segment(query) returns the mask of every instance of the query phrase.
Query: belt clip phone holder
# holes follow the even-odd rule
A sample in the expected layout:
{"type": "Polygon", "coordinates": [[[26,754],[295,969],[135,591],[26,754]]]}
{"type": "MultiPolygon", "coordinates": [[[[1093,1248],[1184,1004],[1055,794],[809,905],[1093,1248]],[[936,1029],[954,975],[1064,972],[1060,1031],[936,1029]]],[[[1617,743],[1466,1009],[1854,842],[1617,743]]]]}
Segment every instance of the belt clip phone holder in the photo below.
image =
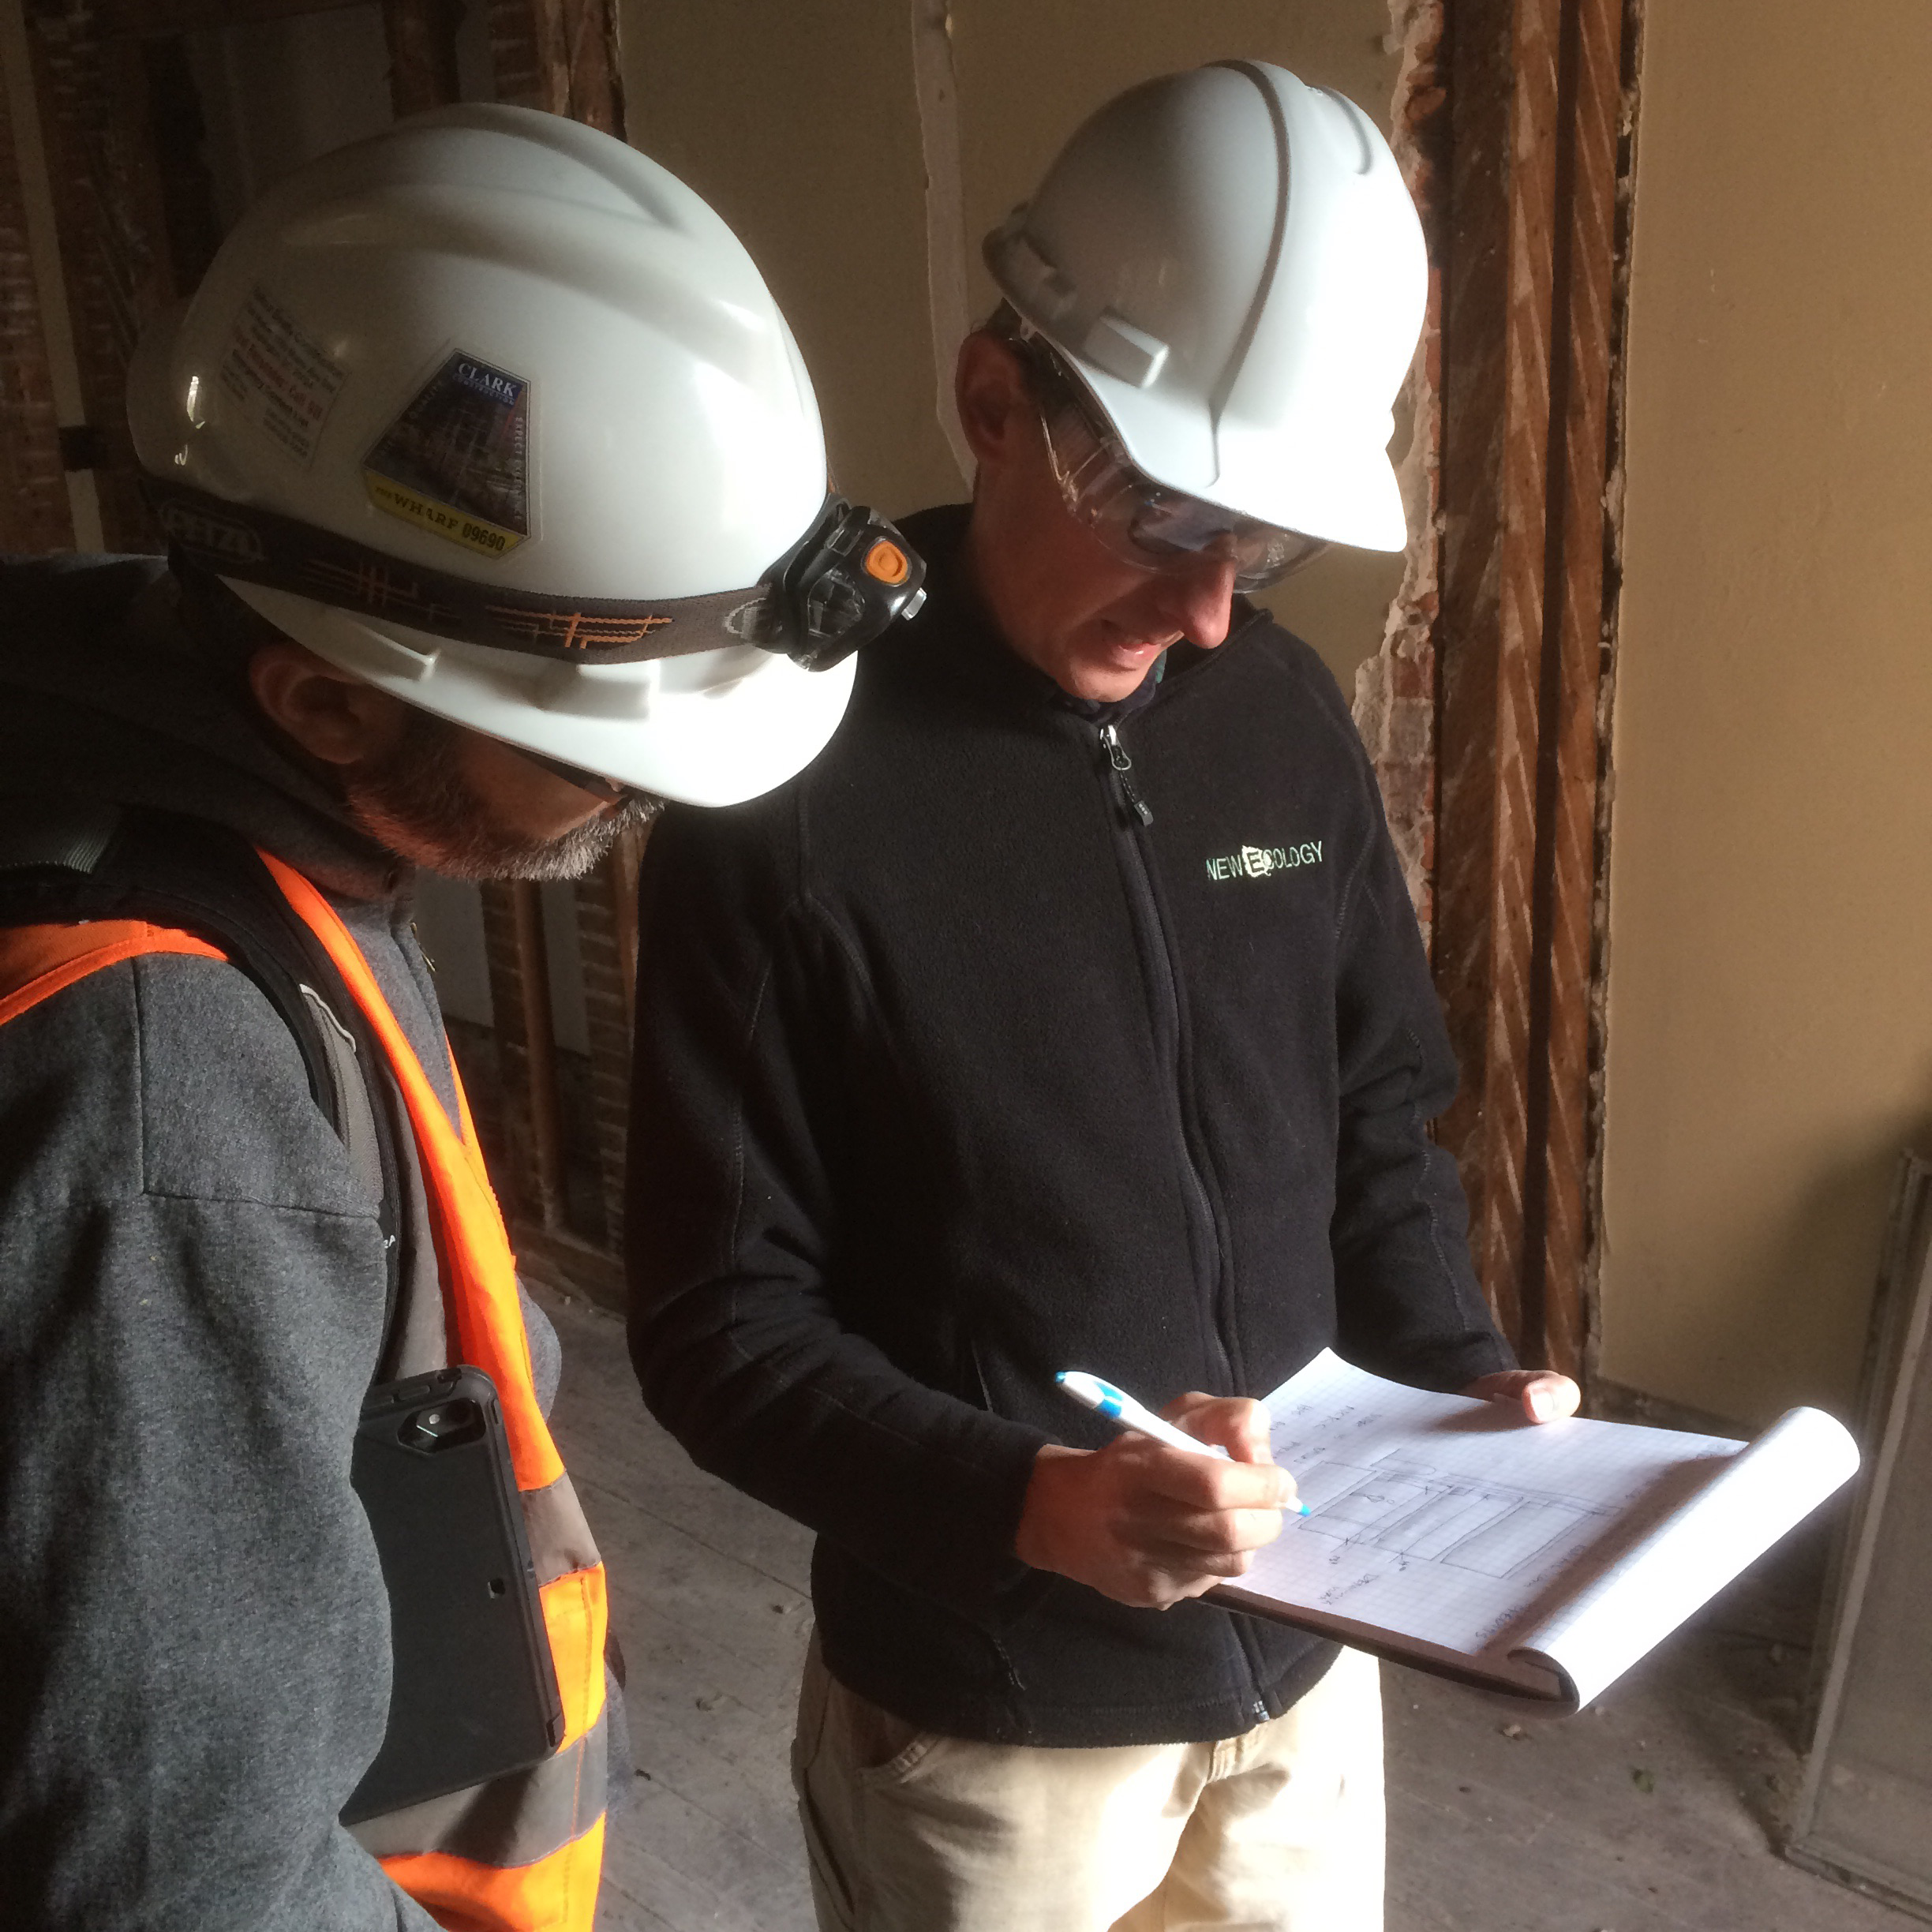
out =
{"type": "Polygon", "coordinates": [[[564,1735],[564,1713],[500,1408],[490,1377],[472,1366],[445,1368],[372,1390],[364,1404],[352,1454],[352,1481],[369,1521],[390,1601],[393,1669],[388,1722],[382,1747],[340,1814],[346,1825],[525,1768],[553,1754],[564,1735]]]}

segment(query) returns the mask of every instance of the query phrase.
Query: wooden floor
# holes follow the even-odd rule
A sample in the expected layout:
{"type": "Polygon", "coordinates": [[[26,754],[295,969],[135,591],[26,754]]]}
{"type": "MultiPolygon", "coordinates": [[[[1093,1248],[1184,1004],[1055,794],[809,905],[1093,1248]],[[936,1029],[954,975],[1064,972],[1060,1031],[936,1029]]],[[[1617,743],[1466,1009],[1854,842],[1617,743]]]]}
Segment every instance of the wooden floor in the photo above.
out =
{"type": "MultiPolygon", "coordinates": [[[[1919,1922],[1790,1866],[1773,1849],[1778,1819],[1798,1777],[1791,1736],[1809,1662],[1807,1593],[1773,1582],[1742,1584],[1612,1690],[1601,1709],[1560,1723],[1524,1722],[1467,1693],[1409,1672],[1385,1669],[1390,1798],[1389,1932],[1907,1932],[1919,1922]]],[[[616,1320],[593,1308],[545,1297],[564,1344],[565,1372],[552,1422],[608,1565],[638,1769],[631,1803],[612,1818],[599,1932],[811,1932],[812,1920],[785,1765],[795,1685],[810,1626],[806,1533],[697,1472],[642,1411],[616,1320]]]]}

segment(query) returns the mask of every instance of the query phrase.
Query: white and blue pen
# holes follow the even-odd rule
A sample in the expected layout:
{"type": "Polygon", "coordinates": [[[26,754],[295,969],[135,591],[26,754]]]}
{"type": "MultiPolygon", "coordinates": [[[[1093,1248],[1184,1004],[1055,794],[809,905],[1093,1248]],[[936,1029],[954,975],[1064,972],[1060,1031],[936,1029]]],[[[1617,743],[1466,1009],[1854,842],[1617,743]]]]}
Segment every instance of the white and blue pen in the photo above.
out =
{"type": "MultiPolygon", "coordinates": [[[[1057,1383],[1076,1401],[1126,1428],[1173,1447],[1198,1455],[1228,1459],[1228,1452],[1222,1446],[1202,1442],[1151,1413],[1136,1400],[1103,1379],[1084,1371],[1061,1371],[1056,1376],[1057,1383]]],[[[1289,1506],[1302,1516],[1310,1514],[1308,1505],[1297,1502],[1289,1506]]]]}

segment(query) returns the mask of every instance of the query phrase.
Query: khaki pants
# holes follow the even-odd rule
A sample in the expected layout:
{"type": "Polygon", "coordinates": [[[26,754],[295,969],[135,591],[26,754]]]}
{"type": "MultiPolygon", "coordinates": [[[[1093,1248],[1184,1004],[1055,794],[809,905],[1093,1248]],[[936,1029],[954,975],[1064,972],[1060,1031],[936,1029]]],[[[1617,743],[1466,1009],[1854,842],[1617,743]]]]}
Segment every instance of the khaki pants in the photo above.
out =
{"type": "Polygon", "coordinates": [[[1191,1928],[1241,1927],[1243,1932],[1380,1932],[1383,1923],[1383,1829],[1379,1667],[1371,1657],[1346,1649],[1320,1683],[1286,1714],[1230,1740],[1190,1745],[1073,1749],[996,1746],[915,1730],[831,1679],[814,1642],[805,1668],[792,1765],[820,1932],[1191,1932],[1191,1928]]]}

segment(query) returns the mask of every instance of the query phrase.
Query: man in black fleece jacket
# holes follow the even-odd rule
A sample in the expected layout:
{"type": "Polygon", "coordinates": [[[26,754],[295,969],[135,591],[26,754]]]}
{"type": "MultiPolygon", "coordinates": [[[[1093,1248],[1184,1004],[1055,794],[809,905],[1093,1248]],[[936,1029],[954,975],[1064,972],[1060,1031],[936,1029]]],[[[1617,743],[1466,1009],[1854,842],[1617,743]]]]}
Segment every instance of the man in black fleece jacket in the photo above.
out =
{"type": "Polygon", "coordinates": [[[1083,475],[1119,457],[1066,364],[1005,315],[961,350],[960,414],[979,466],[973,505],[908,520],[930,571],[927,610],[866,656],[844,728],[814,769],[764,799],[705,818],[673,811],[654,833],[644,871],[631,1198],[632,1351],[649,1406],[705,1466],[814,1529],[815,1648],[807,1667],[793,1762],[820,1925],[884,1932],[1069,1932],[1206,1924],[1361,1932],[1380,1922],[1380,1724],[1373,1660],[1198,1599],[1277,1532],[1293,1482],[1269,1464],[1262,1395],[1327,1346],[1394,1379],[1522,1402],[1533,1419],[1574,1406],[1573,1384],[1512,1368],[1472,1274],[1455,1170],[1426,1129],[1453,1093],[1455,1071],[1372,772],[1337,688],[1315,654],[1234,593],[1264,534],[1228,516],[1200,547],[1133,549],[1069,477],[1061,436],[1085,435],[1083,475]],[[1055,1392],[1057,1370],[1096,1371],[1232,1453],[1222,1463],[1114,1432],[1055,1392]]]}

